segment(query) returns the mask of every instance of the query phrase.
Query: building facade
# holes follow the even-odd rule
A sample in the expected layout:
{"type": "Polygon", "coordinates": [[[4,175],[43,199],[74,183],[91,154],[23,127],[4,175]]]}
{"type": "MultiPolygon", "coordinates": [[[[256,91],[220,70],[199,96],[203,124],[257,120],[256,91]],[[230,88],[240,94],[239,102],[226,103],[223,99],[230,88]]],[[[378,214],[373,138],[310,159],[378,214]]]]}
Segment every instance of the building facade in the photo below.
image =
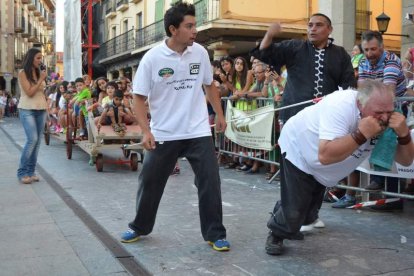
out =
{"type": "Polygon", "coordinates": [[[37,47],[41,48],[44,55],[44,62],[50,72],[54,72],[55,60],[54,51],[55,39],[55,35],[54,31],[55,27],[54,19],[55,5],[55,0],[0,0],[0,29],[1,33],[0,40],[0,87],[18,95],[19,93],[19,88],[17,84],[17,76],[18,72],[21,68],[24,56],[28,49],[32,47],[37,47]]]}
{"type": "MultiPolygon", "coordinates": [[[[284,31],[279,40],[294,38],[306,38],[307,21],[312,13],[321,12],[331,17],[334,30],[332,34],[336,44],[343,46],[350,53],[355,43],[359,43],[361,34],[364,30],[377,29],[376,18],[381,12],[385,12],[391,19],[388,30],[384,35],[385,47],[389,50],[398,53],[413,44],[414,35],[407,37],[396,35],[387,35],[387,33],[400,34],[412,27],[412,22],[403,19],[403,14],[413,6],[413,0],[386,0],[382,1],[372,0],[278,0],[245,1],[235,0],[188,0],[195,5],[198,31],[197,41],[205,46],[209,51],[211,59],[218,59],[223,56],[247,56],[250,49],[254,48],[258,40],[262,38],[271,22],[278,21],[282,23],[284,31]]],[[[132,78],[144,53],[165,38],[163,16],[165,12],[175,0],[103,0],[101,4],[105,13],[105,23],[101,25],[104,36],[104,41],[101,45],[99,63],[106,67],[108,79],[124,76],[132,78]]]]}

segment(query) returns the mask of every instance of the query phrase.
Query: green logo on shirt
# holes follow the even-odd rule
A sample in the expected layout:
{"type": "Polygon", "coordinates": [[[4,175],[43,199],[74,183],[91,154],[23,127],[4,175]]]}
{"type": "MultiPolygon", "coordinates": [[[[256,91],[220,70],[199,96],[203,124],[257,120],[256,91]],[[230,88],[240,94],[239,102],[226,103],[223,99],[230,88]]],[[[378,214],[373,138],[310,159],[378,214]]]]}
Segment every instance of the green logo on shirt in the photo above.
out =
{"type": "Polygon", "coordinates": [[[174,74],[174,70],[171,68],[163,68],[159,70],[158,74],[160,77],[167,78],[174,74]]]}

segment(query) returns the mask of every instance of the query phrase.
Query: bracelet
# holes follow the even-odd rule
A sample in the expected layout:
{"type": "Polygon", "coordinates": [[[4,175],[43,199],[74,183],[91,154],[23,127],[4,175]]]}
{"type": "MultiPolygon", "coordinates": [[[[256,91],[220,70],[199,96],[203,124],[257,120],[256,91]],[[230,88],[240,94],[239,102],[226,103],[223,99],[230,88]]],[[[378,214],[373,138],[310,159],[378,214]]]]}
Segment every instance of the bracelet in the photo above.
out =
{"type": "Polygon", "coordinates": [[[363,145],[367,140],[367,139],[360,131],[358,127],[354,132],[351,133],[351,135],[355,142],[359,145],[363,145]]]}
{"type": "Polygon", "coordinates": [[[398,137],[397,140],[399,145],[405,145],[409,144],[412,140],[410,132],[409,131],[407,135],[402,137],[398,137]]]}

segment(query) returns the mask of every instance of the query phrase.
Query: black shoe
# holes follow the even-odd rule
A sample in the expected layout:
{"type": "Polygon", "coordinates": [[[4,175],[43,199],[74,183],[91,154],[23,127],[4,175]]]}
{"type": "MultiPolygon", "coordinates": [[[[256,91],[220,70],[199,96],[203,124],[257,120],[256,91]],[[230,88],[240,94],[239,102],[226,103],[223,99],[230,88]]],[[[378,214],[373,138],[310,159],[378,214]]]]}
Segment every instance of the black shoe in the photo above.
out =
{"type": "Polygon", "coordinates": [[[383,205],[377,205],[371,206],[371,209],[378,211],[390,211],[399,210],[403,210],[403,201],[401,200],[397,200],[399,201],[390,202],[383,205]]]}
{"type": "Polygon", "coordinates": [[[297,232],[293,237],[292,235],[291,240],[304,240],[304,234],[302,232],[297,232]]]}
{"type": "Polygon", "coordinates": [[[384,184],[380,184],[374,181],[371,181],[370,184],[365,187],[366,190],[374,191],[381,190],[384,188],[384,184]]]}
{"type": "Polygon", "coordinates": [[[281,255],[283,252],[283,239],[277,237],[272,234],[270,231],[266,241],[265,248],[267,254],[272,255],[281,255]]]}

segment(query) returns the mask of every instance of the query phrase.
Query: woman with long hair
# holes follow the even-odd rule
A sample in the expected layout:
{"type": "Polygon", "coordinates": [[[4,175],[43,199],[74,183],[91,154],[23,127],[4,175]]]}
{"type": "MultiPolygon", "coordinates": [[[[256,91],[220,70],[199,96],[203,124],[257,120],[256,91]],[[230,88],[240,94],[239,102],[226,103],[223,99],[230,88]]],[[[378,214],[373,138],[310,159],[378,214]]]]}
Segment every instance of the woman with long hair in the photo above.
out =
{"type": "Polygon", "coordinates": [[[24,129],[27,140],[21,155],[19,167],[17,171],[17,176],[20,182],[24,184],[30,184],[34,181],[39,181],[39,177],[35,174],[35,170],[40,143],[46,119],[47,109],[47,104],[44,89],[46,85],[45,81],[47,74],[42,61],[43,57],[40,49],[36,48],[32,48],[28,50],[23,62],[23,69],[18,73],[18,78],[21,94],[20,100],[18,105],[19,111],[19,117],[24,129]]]}

